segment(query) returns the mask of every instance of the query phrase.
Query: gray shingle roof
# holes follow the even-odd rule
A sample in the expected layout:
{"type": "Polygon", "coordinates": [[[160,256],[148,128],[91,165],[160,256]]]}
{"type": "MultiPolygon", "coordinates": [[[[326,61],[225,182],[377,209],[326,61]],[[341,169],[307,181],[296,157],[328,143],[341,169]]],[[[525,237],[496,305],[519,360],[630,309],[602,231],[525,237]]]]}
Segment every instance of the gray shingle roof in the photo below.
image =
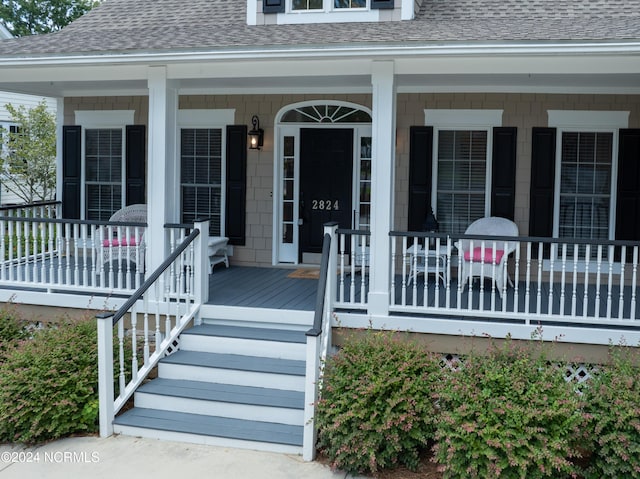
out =
{"type": "Polygon", "coordinates": [[[250,26],[246,25],[246,0],[105,0],[102,5],[59,32],[0,42],[0,56],[20,56],[64,54],[95,54],[109,52],[157,52],[243,48],[262,48],[330,45],[335,46],[359,44],[426,44],[438,42],[581,41],[603,41],[640,40],[640,0],[424,0],[415,20],[396,22],[250,26]]]}

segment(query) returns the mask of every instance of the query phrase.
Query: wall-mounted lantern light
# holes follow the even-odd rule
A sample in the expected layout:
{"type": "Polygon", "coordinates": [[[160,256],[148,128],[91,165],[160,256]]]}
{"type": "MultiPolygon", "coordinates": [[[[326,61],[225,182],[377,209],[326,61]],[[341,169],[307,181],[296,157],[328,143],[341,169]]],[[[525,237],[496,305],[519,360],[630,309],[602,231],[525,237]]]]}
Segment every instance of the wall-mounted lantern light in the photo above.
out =
{"type": "Polygon", "coordinates": [[[248,132],[249,142],[249,148],[258,150],[263,146],[264,134],[264,130],[260,128],[258,118],[255,114],[252,118],[252,129],[248,132]]]}

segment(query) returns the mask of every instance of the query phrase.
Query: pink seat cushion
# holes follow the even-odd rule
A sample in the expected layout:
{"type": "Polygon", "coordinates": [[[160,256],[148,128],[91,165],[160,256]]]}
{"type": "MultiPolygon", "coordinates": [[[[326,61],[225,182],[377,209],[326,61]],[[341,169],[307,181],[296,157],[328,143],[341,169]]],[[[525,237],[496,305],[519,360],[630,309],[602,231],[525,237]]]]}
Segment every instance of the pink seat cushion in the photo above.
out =
{"type": "MultiPolygon", "coordinates": [[[[494,249],[485,247],[483,252],[483,247],[475,247],[473,251],[473,261],[475,262],[492,263],[499,264],[504,254],[504,250],[496,250],[494,256],[494,249]]],[[[471,251],[465,251],[464,256],[465,261],[471,261],[471,251]]]]}
{"type": "Polygon", "coordinates": [[[103,247],[134,246],[138,245],[138,240],[134,237],[129,238],[123,238],[122,240],[118,238],[114,238],[110,240],[105,238],[103,241],[103,247]]]}

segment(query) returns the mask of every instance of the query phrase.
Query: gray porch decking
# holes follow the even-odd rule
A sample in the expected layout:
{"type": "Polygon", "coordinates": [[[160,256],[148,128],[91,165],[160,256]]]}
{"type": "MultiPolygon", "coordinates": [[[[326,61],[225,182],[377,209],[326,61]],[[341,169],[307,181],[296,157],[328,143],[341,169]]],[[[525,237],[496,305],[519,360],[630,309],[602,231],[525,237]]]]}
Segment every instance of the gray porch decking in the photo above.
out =
{"type": "Polygon", "coordinates": [[[298,278],[292,278],[288,276],[296,270],[285,268],[267,268],[232,266],[228,269],[220,267],[216,268],[214,273],[209,276],[209,299],[207,304],[218,305],[310,311],[314,310],[318,284],[318,279],[298,278]]]}
{"type": "MultiPolygon", "coordinates": [[[[293,270],[279,268],[233,267],[227,269],[219,268],[210,277],[210,295],[208,304],[281,309],[314,310],[318,281],[313,279],[301,279],[288,277],[293,270]]],[[[473,311],[491,311],[491,286],[489,281],[485,282],[483,308],[480,308],[480,289],[478,279],[474,282],[471,291],[471,307],[469,308],[469,288],[465,287],[460,297],[460,310],[457,309],[457,279],[451,278],[449,294],[452,319],[473,319],[473,311]]],[[[542,299],[539,313],[541,321],[556,322],[562,306],[561,283],[554,283],[551,293],[552,315],[549,314],[548,301],[550,290],[549,284],[541,283],[540,294],[542,299]]],[[[436,305],[436,284],[433,277],[429,275],[426,291],[424,287],[424,276],[417,277],[415,290],[417,307],[424,306],[425,290],[428,308],[436,305]]],[[[588,285],[587,317],[595,317],[596,285],[588,285]]],[[[526,290],[526,281],[518,281],[517,311],[525,312],[526,290]]],[[[620,286],[614,286],[611,291],[611,318],[618,318],[620,286]]],[[[608,289],[604,285],[600,287],[599,316],[604,319],[607,311],[608,289]]],[[[537,305],[538,284],[530,283],[528,312],[535,313],[537,305]]],[[[580,286],[576,289],[576,317],[584,316],[584,287],[580,286]]],[[[513,311],[516,291],[515,287],[507,287],[506,311],[513,311]]],[[[564,302],[564,314],[571,315],[573,290],[566,288],[564,302]]],[[[402,305],[401,276],[396,276],[394,305],[402,305]]],[[[362,275],[357,274],[353,277],[356,304],[360,302],[362,275]]],[[[441,281],[438,290],[438,303],[440,307],[445,307],[447,291],[441,281]]],[[[414,289],[412,284],[406,291],[406,305],[411,306],[413,302],[414,289]]],[[[346,276],[344,286],[345,299],[349,297],[352,277],[346,276]]],[[[501,311],[502,301],[496,290],[495,297],[495,310],[501,311]]],[[[631,286],[624,287],[624,297],[631,298],[631,286]]],[[[625,300],[624,317],[629,317],[629,303],[625,300]]],[[[636,317],[640,316],[640,300],[636,306],[636,317]]],[[[512,319],[516,322],[522,321],[515,312],[512,319]]],[[[365,276],[365,292],[368,292],[368,277],[365,276]]],[[[340,293],[340,285],[338,285],[338,300],[340,293]]],[[[412,313],[418,315],[425,311],[412,313]]]]}

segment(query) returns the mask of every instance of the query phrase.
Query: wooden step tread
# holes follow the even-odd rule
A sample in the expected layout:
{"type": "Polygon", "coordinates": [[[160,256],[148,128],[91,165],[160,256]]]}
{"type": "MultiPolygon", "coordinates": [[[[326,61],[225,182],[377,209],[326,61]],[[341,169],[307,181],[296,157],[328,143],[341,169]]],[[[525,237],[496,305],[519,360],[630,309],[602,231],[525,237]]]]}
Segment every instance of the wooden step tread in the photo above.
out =
{"type": "Polygon", "coordinates": [[[300,376],[305,376],[305,361],[263,357],[228,354],[212,353],[180,350],[175,353],[162,359],[160,364],[174,364],[236,370],[300,376]]]}
{"type": "Polygon", "coordinates": [[[303,426],[296,426],[274,423],[203,415],[134,407],[114,419],[114,424],[118,425],[193,434],[269,443],[302,446],[303,436],[303,426]]]}
{"type": "Polygon", "coordinates": [[[180,380],[161,378],[156,378],[140,387],[136,392],[175,397],[231,403],[285,408],[304,410],[304,392],[225,384],[186,380],[180,380]]]}
{"type": "Polygon", "coordinates": [[[202,324],[184,331],[181,335],[194,335],[233,338],[257,340],[306,344],[306,336],[304,331],[282,329],[249,327],[225,325],[202,324]]]}

